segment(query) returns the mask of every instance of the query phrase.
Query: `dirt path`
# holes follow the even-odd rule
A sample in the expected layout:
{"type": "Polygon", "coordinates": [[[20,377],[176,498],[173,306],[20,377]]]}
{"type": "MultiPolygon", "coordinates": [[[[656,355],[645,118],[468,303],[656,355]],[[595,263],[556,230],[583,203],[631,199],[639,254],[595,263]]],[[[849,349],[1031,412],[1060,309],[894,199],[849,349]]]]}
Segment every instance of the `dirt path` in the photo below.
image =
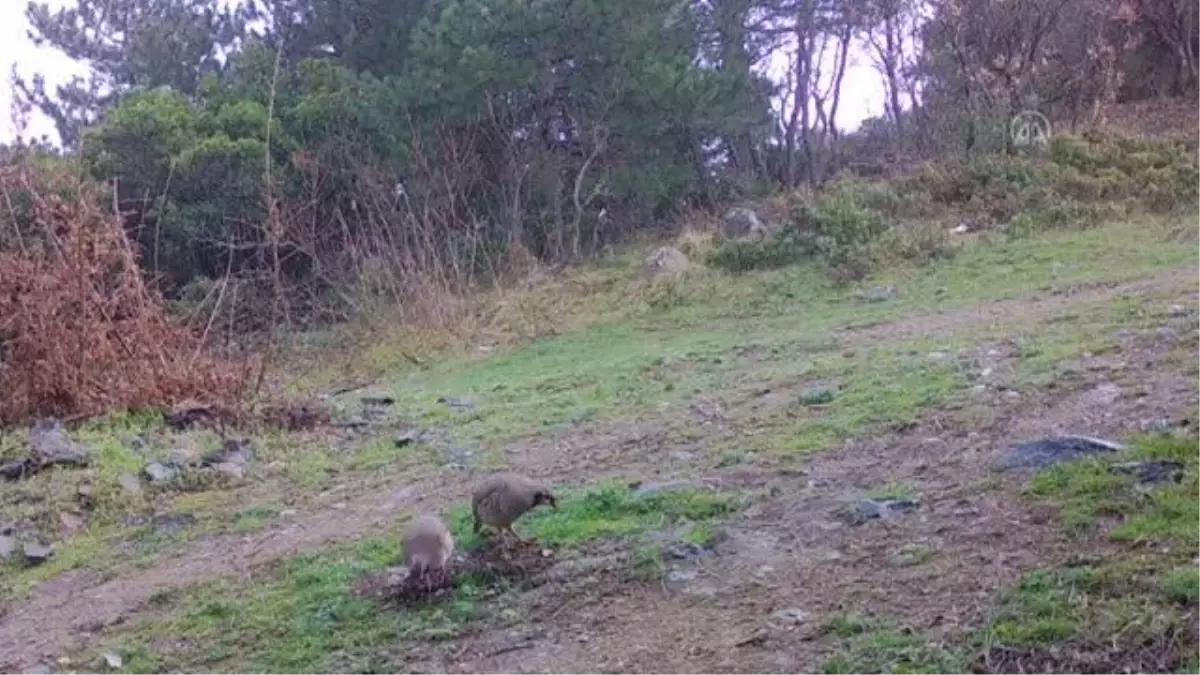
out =
{"type": "Polygon", "coordinates": [[[1200,402],[1193,377],[1159,358],[1173,348],[1170,338],[1129,344],[1123,356],[1147,367],[1133,371],[1115,359],[1097,358],[1088,373],[1068,387],[979,402],[994,409],[993,421],[984,428],[968,427],[951,415],[935,414],[904,434],[849,443],[844,448],[815,455],[802,478],[762,477],[780,493],[731,522],[715,556],[693,566],[699,576],[677,590],[652,585],[563,589],[542,601],[533,615],[571,616],[570,623],[554,621],[535,627],[529,648],[507,650],[514,638],[507,630],[478,637],[444,661],[431,654],[409,663],[415,667],[462,672],[814,672],[823,657],[817,627],[842,612],[864,614],[935,635],[957,635],[980,624],[997,591],[1016,582],[1023,570],[1059,565],[1072,558],[1107,549],[1108,541],[1065,537],[1049,511],[1030,506],[1019,497],[1024,476],[993,472],[993,460],[1013,442],[1079,430],[1110,438],[1121,438],[1142,420],[1191,416],[1200,402]],[[846,502],[882,485],[896,482],[913,487],[922,505],[916,515],[852,526],[836,516],[846,502]],[[771,615],[794,608],[808,616],[800,625],[785,625],[771,615]],[[1120,395],[1097,406],[1096,392],[1113,392],[1120,395]],[[929,559],[911,567],[902,561],[916,553],[929,559]],[[570,612],[555,611],[563,602],[570,602],[570,612]]]}
{"type": "MultiPolygon", "coordinates": [[[[1123,436],[1137,419],[1194,412],[1197,388],[1184,372],[1155,365],[1169,343],[1131,344],[1121,358],[1139,363],[1139,369],[1096,365],[1068,388],[976,403],[991,410],[987,428],[972,428],[936,415],[901,436],[853,443],[842,449],[814,455],[803,478],[781,478],[776,470],[749,477],[781,492],[729,525],[731,534],[694,588],[686,592],[647,593],[645,588],[606,589],[607,595],[575,597],[570,623],[544,626],[535,646],[492,656],[497,638],[485,636],[448,654],[426,654],[435,669],[519,672],[633,670],[775,671],[814,668],[816,656],[806,629],[778,629],[763,623],[774,610],[795,606],[814,616],[829,615],[841,606],[880,607],[914,625],[961,626],[972,620],[981,602],[1027,567],[1065,554],[1042,517],[1023,508],[1010,489],[981,491],[989,460],[1008,440],[1061,430],[1123,436]],[[842,525],[831,514],[848,495],[893,481],[911,482],[922,495],[922,514],[890,524],[842,525]],[[934,552],[929,564],[900,569],[889,564],[901,547],[915,543],[934,552]],[[1095,405],[1096,387],[1117,382],[1118,391],[1146,392],[1095,405]]],[[[285,557],[392,528],[403,511],[417,507],[435,509],[467,497],[472,476],[464,473],[434,472],[408,483],[347,500],[344,507],[294,515],[259,533],[207,536],[144,569],[123,570],[108,578],[80,569],[42,584],[0,619],[0,660],[6,668],[25,668],[74,648],[91,633],[125,619],[155,595],[224,576],[236,576],[285,557]]],[[[594,424],[516,444],[506,454],[513,467],[558,482],[580,482],[610,475],[694,475],[695,468],[662,461],[682,430],[695,430],[695,420],[674,418],[594,424]]],[[[1082,300],[1100,300],[1126,292],[1179,292],[1184,299],[1195,300],[1195,269],[1171,270],[1131,285],[1089,289],[1072,296],[1033,297],[914,317],[850,332],[857,341],[893,340],[903,335],[936,334],[1014,318],[1049,317],[1082,300]]],[[[713,473],[716,480],[738,477],[737,468],[713,473]]]]}

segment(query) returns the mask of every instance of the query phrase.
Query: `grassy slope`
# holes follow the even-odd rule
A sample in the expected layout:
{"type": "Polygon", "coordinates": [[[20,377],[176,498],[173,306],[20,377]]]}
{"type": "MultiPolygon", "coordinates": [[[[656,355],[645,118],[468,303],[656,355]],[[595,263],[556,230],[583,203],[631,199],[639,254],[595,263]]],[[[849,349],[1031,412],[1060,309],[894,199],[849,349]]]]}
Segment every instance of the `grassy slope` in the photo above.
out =
{"type": "MultiPolygon", "coordinates": [[[[458,442],[485,450],[485,464],[504,465],[503,445],[515,439],[586,421],[660,416],[701,394],[744,392],[771,384],[837,383],[836,400],[823,406],[792,405],[755,424],[761,433],[736,447],[710,449],[713,463],[813,452],[876,427],[906,422],[930,407],[946,404],[969,384],[964,369],[926,356],[995,337],[1021,335],[1024,355],[1022,378],[1052,378],[1057,362],[1087,351],[1101,351],[1115,328],[1147,319],[1120,300],[1079,305],[1070,320],[1044,326],[974,324],[957,332],[870,343],[854,353],[833,349],[835,329],[1103,282],[1124,282],[1166,269],[1195,267],[1195,242],[1176,239],[1178,228],[1147,220],[969,247],[952,260],[929,268],[891,270],[870,281],[898,285],[899,298],[872,304],[855,299],[851,289],[835,289],[814,268],[798,267],[733,278],[701,270],[665,293],[626,281],[632,274],[632,261],[585,271],[598,315],[593,321],[575,307],[575,330],[492,356],[463,355],[394,374],[385,387],[405,417],[450,428],[458,442]],[[441,396],[471,396],[478,409],[454,416],[434,401],[441,396]]],[[[386,650],[400,639],[445,637],[472,620],[501,621],[469,587],[453,605],[412,614],[389,613],[349,595],[349,583],[360,574],[387,565],[396,555],[394,542],[370,541],[282,563],[250,583],[222,582],[160,599],[165,618],[134,629],[122,643],[130,669],[306,670],[387,668],[386,650]]],[[[180,442],[137,417],[93,425],[83,440],[102,448],[95,472],[101,513],[89,530],[62,545],[54,563],[30,571],[8,567],[1,578],[14,594],[68,568],[109,566],[121,560],[144,564],[185,537],[221,530],[249,531],[266,526],[285,504],[335,484],[392,481],[437,462],[419,449],[393,449],[389,437],[369,439],[345,452],[301,436],[266,439],[260,463],[282,462],[286,468],[245,489],[131,497],[118,490],[115,477],[143,461],[122,438],[149,429],[158,444],[180,442]],[[118,514],[150,505],[160,512],[197,513],[200,526],[176,536],[120,525],[118,514]]],[[[539,515],[527,525],[549,541],[576,542],[598,536],[631,536],[669,520],[691,520],[702,539],[704,522],[727,509],[725,500],[684,499],[633,505],[603,489],[575,496],[563,513],[539,515]]],[[[963,652],[930,650],[917,639],[882,629],[846,631],[845,665],[829,668],[884,668],[899,653],[924,668],[935,668],[963,652]]],[[[4,496],[5,513],[63,498],[77,478],[55,471],[4,496]]],[[[1175,560],[1161,582],[1177,596],[1193,593],[1194,581],[1175,560]]],[[[1190,511],[1169,522],[1197,522],[1190,511]]],[[[1185,489],[1195,490],[1194,462],[1185,489]]],[[[990,634],[1004,636],[1002,618],[990,634]]],[[[1071,479],[1061,494],[1074,495],[1071,479]]]]}

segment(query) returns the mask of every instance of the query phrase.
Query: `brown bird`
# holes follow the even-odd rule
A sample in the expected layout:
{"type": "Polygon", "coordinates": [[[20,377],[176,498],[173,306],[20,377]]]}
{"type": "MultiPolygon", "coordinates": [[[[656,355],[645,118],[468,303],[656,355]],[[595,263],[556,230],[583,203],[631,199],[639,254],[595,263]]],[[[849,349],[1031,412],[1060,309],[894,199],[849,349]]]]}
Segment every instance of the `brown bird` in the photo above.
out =
{"type": "Polygon", "coordinates": [[[406,565],[412,575],[423,575],[427,572],[444,572],[447,564],[454,550],[453,539],[450,532],[440,519],[432,515],[424,514],[413,520],[406,529],[402,537],[403,553],[406,565]]]}
{"type": "Polygon", "coordinates": [[[557,508],[557,498],[543,485],[521,475],[509,473],[503,473],[492,476],[476,489],[473,497],[472,506],[474,518],[474,532],[479,533],[483,525],[494,527],[502,533],[506,531],[512,534],[518,541],[525,542],[512,528],[512,524],[525,513],[539,505],[544,504],[557,508]]]}

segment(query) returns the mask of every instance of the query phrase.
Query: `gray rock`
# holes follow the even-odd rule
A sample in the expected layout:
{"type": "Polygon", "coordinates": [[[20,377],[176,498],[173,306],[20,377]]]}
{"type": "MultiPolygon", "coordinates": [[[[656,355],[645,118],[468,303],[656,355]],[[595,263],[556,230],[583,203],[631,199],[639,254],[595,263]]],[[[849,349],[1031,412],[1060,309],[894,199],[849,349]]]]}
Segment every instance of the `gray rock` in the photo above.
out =
{"type": "Polygon", "coordinates": [[[691,265],[691,260],[681,251],[671,246],[665,246],[657,249],[651,254],[645,258],[643,262],[642,273],[644,277],[653,277],[663,273],[679,272],[686,269],[691,265]]]}
{"type": "Polygon", "coordinates": [[[247,465],[252,457],[252,445],[250,439],[231,439],[225,441],[221,448],[203,458],[202,463],[205,467],[221,464],[247,465]]]}
{"type": "Polygon", "coordinates": [[[5,535],[0,535],[0,561],[9,558],[15,550],[16,546],[16,541],[11,536],[5,535]]]}
{"type": "Polygon", "coordinates": [[[666,572],[664,579],[668,585],[682,585],[694,580],[700,575],[697,570],[683,569],[673,567],[666,572]]]}
{"type": "Polygon", "coordinates": [[[141,484],[137,477],[128,473],[119,474],[118,481],[124,491],[135,494],[141,492],[141,484]]]}
{"type": "Polygon", "coordinates": [[[726,240],[738,240],[747,238],[760,239],[765,238],[770,232],[768,227],[763,223],[754,210],[743,207],[735,207],[728,210],[723,218],[721,233],[726,240]]]}
{"type": "Polygon", "coordinates": [[[152,462],[143,467],[143,472],[147,477],[152,485],[161,485],[169,483],[176,477],[177,471],[173,468],[158,462],[152,462]]]}
{"type": "Polygon", "coordinates": [[[868,498],[857,501],[853,509],[853,514],[857,519],[862,521],[879,518],[887,518],[902,515],[910,512],[918,508],[918,503],[912,500],[902,499],[885,499],[879,500],[868,498]]]}
{"type": "Polygon", "coordinates": [[[56,464],[86,465],[88,456],[87,449],[71,440],[59,421],[54,419],[43,419],[37,421],[31,428],[28,434],[28,443],[35,459],[44,466],[56,464]]]}
{"type": "Polygon", "coordinates": [[[1080,436],[1067,436],[1040,440],[1019,444],[1013,447],[997,460],[997,468],[1003,470],[1026,469],[1039,469],[1063,462],[1103,453],[1109,453],[1123,450],[1125,446],[1114,442],[1080,436]]]}
{"type": "Polygon", "coordinates": [[[58,672],[56,667],[54,665],[44,662],[39,662],[31,667],[22,671],[28,675],[53,675],[58,672]]]}
{"type": "Polygon", "coordinates": [[[809,618],[809,613],[797,608],[788,608],[775,611],[771,614],[771,618],[774,622],[786,625],[798,625],[806,622],[809,618]]]}
{"type": "Polygon", "coordinates": [[[103,654],[102,658],[104,665],[110,669],[117,670],[121,669],[123,666],[123,659],[118,653],[109,651],[103,654]]]}
{"type": "Polygon", "coordinates": [[[1147,461],[1135,461],[1110,464],[1110,472],[1126,474],[1136,476],[1139,482],[1147,484],[1156,484],[1168,482],[1180,482],[1184,475],[1184,463],[1168,460],[1151,460],[1147,461]]]}
{"type": "Polygon", "coordinates": [[[897,289],[893,286],[877,286],[867,289],[861,296],[869,302],[883,302],[891,299],[897,296],[897,289]]]}
{"type": "Polygon", "coordinates": [[[437,402],[445,405],[455,412],[460,413],[470,412],[475,409],[475,404],[471,399],[463,397],[440,397],[437,402]]]}
{"type": "Polygon", "coordinates": [[[1172,317],[1183,317],[1190,316],[1193,312],[1187,306],[1175,304],[1169,308],[1169,315],[1172,317]]]}
{"type": "Polygon", "coordinates": [[[664,551],[665,555],[677,560],[688,560],[716,555],[712,549],[690,542],[676,542],[665,547],[664,551]]]}
{"type": "Polygon", "coordinates": [[[33,542],[28,542],[23,545],[22,549],[26,562],[31,566],[39,565],[47,561],[52,557],[54,552],[52,547],[43,545],[33,542]]]}
{"type": "Polygon", "coordinates": [[[217,472],[234,479],[242,479],[245,475],[245,465],[232,462],[220,462],[211,467],[217,472]]]}

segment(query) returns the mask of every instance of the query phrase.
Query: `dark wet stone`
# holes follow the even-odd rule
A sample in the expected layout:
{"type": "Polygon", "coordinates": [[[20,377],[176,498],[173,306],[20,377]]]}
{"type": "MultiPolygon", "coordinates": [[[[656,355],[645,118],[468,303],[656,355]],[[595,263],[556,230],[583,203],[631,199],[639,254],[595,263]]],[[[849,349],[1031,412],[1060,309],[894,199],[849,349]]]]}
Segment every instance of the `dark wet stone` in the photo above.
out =
{"type": "Polygon", "coordinates": [[[364,406],[383,407],[393,406],[395,403],[395,398],[388,396],[366,396],[359,399],[364,406]]]}
{"type": "Polygon", "coordinates": [[[853,509],[853,515],[860,520],[865,520],[903,515],[915,510],[918,506],[916,501],[904,499],[887,499],[879,500],[867,498],[856,502],[853,509]]]}
{"type": "Polygon", "coordinates": [[[1127,474],[1136,476],[1139,482],[1147,484],[1155,484],[1181,481],[1184,475],[1184,463],[1168,460],[1154,460],[1150,461],[1135,461],[1111,464],[1109,469],[1115,473],[1127,474]]]}
{"type": "Polygon", "coordinates": [[[11,481],[17,480],[32,472],[36,468],[31,465],[30,460],[18,460],[4,463],[0,467],[0,478],[11,481]]]}
{"type": "Polygon", "coordinates": [[[1103,440],[1084,437],[1061,437],[1024,443],[1014,446],[999,459],[996,466],[1003,470],[1041,468],[1064,462],[1104,453],[1116,452],[1125,449],[1121,444],[1103,440]]]}

